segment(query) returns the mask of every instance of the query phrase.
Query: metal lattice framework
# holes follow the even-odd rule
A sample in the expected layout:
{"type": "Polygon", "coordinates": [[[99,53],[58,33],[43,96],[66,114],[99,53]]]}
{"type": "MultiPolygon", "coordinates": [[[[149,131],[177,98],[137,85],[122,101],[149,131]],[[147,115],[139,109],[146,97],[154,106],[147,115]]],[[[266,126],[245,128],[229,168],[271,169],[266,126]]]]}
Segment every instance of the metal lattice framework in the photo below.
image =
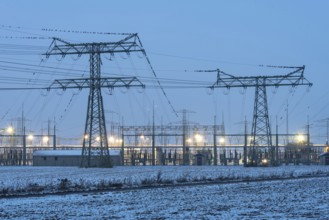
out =
{"type": "Polygon", "coordinates": [[[255,82],[255,97],[253,115],[253,119],[251,136],[251,142],[250,146],[251,146],[250,152],[251,158],[252,163],[258,163],[258,159],[256,146],[266,146],[268,149],[270,154],[270,158],[274,158],[273,157],[274,150],[272,145],[271,126],[270,128],[268,109],[266,89],[266,80],[263,78],[257,78],[255,82]]]}
{"type": "MultiPolygon", "coordinates": [[[[255,76],[237,77],[226,73],[218,69],[214,70],[210,70],[196,71],[199,72],[217,72],[217,81],[209,88],[213,89],[218,88],[224,88],[228,89],[233,88],[242,88],[255,87],[255,91],[254,110],[250,145],[248,151],[246,152],[249,165],[256,166],[261,164],[264,159],[272,165],[276,165],[276,160],[272,144],[271,131],[270,126],[266,91],[266,87],[271,87],[290,86],[294,87],[304,85],[313,86],[304,76],[305,66],[299,67],[277,66],[266,66],[269,67],[274,68],[293,69],[293,71],[285,75],[263,76],[255,76]]],[[[245,165],[248,163],[245,160],[245,165]]]]}
{"type": "Polygon", "coordinates": [[[101,78],[101,54],[108,53],[112,55],[116,53],[123,53],[140,52],[145,53],[139,40],[137,34],[133,34],[117,42],[86,43],[78,44],[73,44],[55,37],[48,51],[44,54],[47,58],[52,55],[58,55],[64,57],[67,55],[76,55],[80,56],[84,54],[89,54],[90,70],[90,78],[68,79],[55,80],[48,89],[79,89],[88,88],[90,89],[89,93],[86,120],[84,132],[81,166],[83,167],[98,166],[111,166],[109,156],[108,142],[107,135],[103,102],[101,91],[101,88],[105,87],[112,90],[116,87],[145,87],[136,77],[115,77],[101,78]],[[100,159],[96,163],[91,161],[91,155],[98,155],[100,159]]]}
{"type": "MultiPolygon", "coordinates": [[[[105,87],[106,88],[113,89],[116,87],[123,87],[127,88],[134,87],[140,87],[142,84],[140,80],[136,77],[108,77],[104,78],[104,77],[99,79],[99,85],[97,85],[101,88],[105,87]]],[[[69,88],[70,89],[81,89],[90,88],[90,85],[93,83],[91,78],[82,78],[78,79],[68,79],[54,80],[54,82],[50,85],[49,90],[52,89],[61,89],[65,90],[69,88]]]]}
{"type": "Polygon", "coordinates": [[[81,56],[83,54],[90,54],[93,52],[99,54],[107,53],[111,54],[118,53],[126,53],[128,54],[132,52],[141,52],[145,53],[145,52],[140,42],[137,34],[132,34],[119,41],[115,42],[110,42],[88,43],[73,44],[58,38],[54,38],[47,52],[45,54],[47,58],[51,55],[61,55],[63,58],[67,55],[77,55],[81,56]]]}

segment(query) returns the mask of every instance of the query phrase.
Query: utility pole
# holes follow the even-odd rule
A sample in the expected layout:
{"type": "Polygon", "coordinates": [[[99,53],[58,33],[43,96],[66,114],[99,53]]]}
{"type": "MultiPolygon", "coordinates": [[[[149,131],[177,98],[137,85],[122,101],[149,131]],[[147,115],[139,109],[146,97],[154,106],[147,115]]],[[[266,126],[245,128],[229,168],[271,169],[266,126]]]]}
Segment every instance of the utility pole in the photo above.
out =
{"type": "Polygon", "coordinates": [[[186,140],[187,126],[186,113],[187,113],[186,109],[184,109],[182,113],[183,115],[182,121],[183,137],[183,165],[188,165],[187,162],[188,159],[187,158],[186,140]]]}
{"type": "Polygon", "coordinates": [[[279,150],[279,142],[278,127],[278,120],[276,115],[276,141],[275,154],[276,160],[275,158],[276,164],[274,165],[278,165],[276,166],[280,165],[279,150]]]}
{"type": "Polygon", "coordinates": [[[327,119],[327,126],[326,139],[326,146],[328,146],[328,142],[329,128],[329,119],[327,119]]]}
{"type": "Polygon", "coordinates": [[[54,117],[54,123],[53,130],[54,128],[53,135],[53,150],[56,150],[57,146],[56,148],[56,122],[54,117]]]}
{"type": "Polygon", "coordinates": [[[125,143],[124,138],[124,121],[122,116],[122,120],[121,127],[122,125],[121,130],[121,141],[122,139],[121,144],[121,161],[123,167],[124,165],[124,160],[125,162],[124,158],[125,154],[124,153],[124,147],[125,143]]]}
{"type": "Polygon", "coordinates": [[[182,128],[183,132],[182,136],[183,160],[183,165],[189,165],[189,150],[186,146],[186,138],[188,129],[188,125],[187,114],[190,113],[195,113],[192,111],[190,111],[186,109],[182,109],[184,110],[177,111],[177,113],[181,113],[182,115],[182,128]]]}
{"type": "Polygon", "coordinates": [[[247,132],[247,119],[245,116],[244,131],[244,141],[243,156],[243,160],[244,166],[247,166],[247,151],[248,141],[247,137],[248,139],[247,132]]]}
{"type": "Polygon", "coordinates": [[[27,154],[26,147],[27,147],[26,144],[26,138],[25,127],[24,114],[24,110],[22,110],[22,130],[23,144],[22,142],[23,146],[23,155],[22,153],[23,161],[23,166],[26,166],[26,152],[27,154]]]}
{"type": "Polygon", "coordinates": [[[287,136],[286,141],[286,146],[289,142],[289,103],[287,98],[286,111],[286,132],[287,136]]]}
{"type": "Polygon", "coordinates": [[[251,141],[248,153],[248,158],[250,162],[249,166],[257,166],[262,164],[261,159],[269,160],[270,165],[274,163],[275,158],[273,158],[273,154],[269,153],[269,158],[262,156],[269,152],[273,151],[272,141],[272,137],[269,120],[268,105],[267,100],[266,87],[273,87],[290,86],[294,87],[304,85],[313,86],[304,76],[305,66],[298,67],[280,66],[265,66],[271,68],[288,69],[292,71],[285,75],[261,76],[234,76],[224,72],[219,69],[213,70],[197,70],[196,72],[217,72],[217,79],[215,83],[208,88],[212,89],[219,88],[224,88],[228,89],[233,88],[255,88],[255,93],[254,108],[252,128],[251,137],[251,141]]]}
{"type": "Polygon", "coordinates": [[[217,147],[216,128],[217,127],[216,124],[216,114],[214,117],[214,129],[213,134],[214,132],[213,137],[214,135],[213,139],[214,145],[214,151],[213,149],[214,153],[214,165],[218,165],[217,147]]]}
{"type": "Polygon", "coordinates": [[[153,115],[152,130],[152,166],[153,166],[157,165],[155,163],[155,118],[154,105],[154,101],[153,103],[153,115]]]}
{"type": "Polygon", "coordinates": [[[49,147],[50,141],[49,143],[50,135],[50,121],[48,118],[47,125],[47,145],[48,149],[49,147]]]}
{"type": "Polygon", "coordinates": [[[124,53],[129,54],[135,52],[142,52],[145,56],[145,51],[142,46],[137,34],[130,34],[126,37],[116,42],[84,43],[73,44],[58,38],[53,38],[53,40],[48,51],[44,54],[47,58],[50,56],[59,56],[64,57],[67,55],[78,55],[79,57],[83,55],[89,55],[90,73],[89,78],[66,79],[56,80],[51,84],[48,90],[53,89],[80,89],[89,88],[87,112],[82,148],[81,167],[100,166],[107,167],[111,167],[109,155],[108,143],[103,102],[103,98],[101,92],[101,88],[108,88],[112,90],[116,87],[122,87],[126,88],[135,87],[145,87],[136,77],[101,77],[101,67],[102,63],[101,58],[101,54],[107,53],[112,55],[118,53],[124,53]],[[91,164],[91,155],[95,155],[95,154],[99,156],[98,164],[91,164]]]}
{"type": "Polygon", "coordinates": [[[307,155],[308,162],[310,165],[311,161],[311,156],[310,158],[311,154],[310,156],[311,153],[310,140],[310,127],[309,120],[309,116],[307,116],[307,150],[308,154],[307,155]]]}

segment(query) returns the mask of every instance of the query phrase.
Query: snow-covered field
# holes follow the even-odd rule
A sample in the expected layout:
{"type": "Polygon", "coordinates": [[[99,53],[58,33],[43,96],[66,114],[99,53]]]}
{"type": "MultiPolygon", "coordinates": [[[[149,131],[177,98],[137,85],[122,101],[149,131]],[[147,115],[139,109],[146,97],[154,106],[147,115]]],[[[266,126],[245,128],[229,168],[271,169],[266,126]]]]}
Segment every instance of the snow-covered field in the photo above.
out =
{"type": "Polygon", "coordinates": [[[74,191],[86,191],[119,188],[132,188],[144,186],[174,185],[190,183],[211,182],[237,181],[261,179],[290,178],[309,176],[329,175],[329,166],[292,166],[247,168],[240,166],[157,166],[153,167],[149,166],[138,166],[134,167],[115,167],[111,169],[66,167],[0,167],[0,197],[11,195],[39,194],[74,191]]]}
{"type": "Polygon", "coordinates": [[[7,219],[329,219],[328,211],[329,207],[328,199],[329,177],[313,178],[276,181],[246,182],[227,184],[159,188],[97,193],[73,194],[58,196],[33,197],[25,198],[2,198],[0,205],[0,219],[7,219]]]}

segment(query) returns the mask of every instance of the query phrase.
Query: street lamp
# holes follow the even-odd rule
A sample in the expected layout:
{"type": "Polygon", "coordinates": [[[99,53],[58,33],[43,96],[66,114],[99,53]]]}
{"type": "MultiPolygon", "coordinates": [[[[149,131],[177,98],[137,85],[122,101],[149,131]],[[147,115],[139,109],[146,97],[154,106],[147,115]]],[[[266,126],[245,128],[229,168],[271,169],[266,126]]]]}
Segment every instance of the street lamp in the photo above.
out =
{"type": "Polygon", "coordinates": [[[34,134],[29,134],[27,137],[28,140],[32,142],[33,138],[34,138],[33,135],[34,134]]]}
{"type": "Polygon", "coordinates": [[[203,141],[204,137],[203,136],[199,134],[195,134],[194,139],[195,137],[196,142],[199,143],[203,141]]]}
{"type": "Polygon", "coordinates": [[[115,141],[120,144],[124,141],[123,140],[119,138],[120,139],[118,139],[115,141]]]}
{"type": "Polygon", "coordinates": [[[14,128],[12,126],[8,126],[10,127],[7,127],[6,132],[11,135],[14,134],[14,128]]]}
{"type": "Polygon", "coordinates": [[[115,137],[116,136],[110,135],[108,139],[110,146],[110,147],[115,146],[115,144],[117,141],[115,137]]]}
{"type": "Polygon", "coordinates": [[[28,138],[28,140],[32,141],[34,137],[32,134],[29,134],[27,138],[28,138]]]}
{"type": "Polygon", "coordinates": [[[32,145],[32,140],[33,142],[34,136],[31,134],[30,133],[27,137],[28,141],[29,139],[29,144],[32,145]]]}
{"type": "Polygon", "coordinates": [[[219,140],[220,145],[226,144],[225,143],[225,138],[223,137],[222,136],[219,140]]]}
{"type": "Polygon", "coordinates": [[[305,141],[305,139],[304,135],[298,134],[296,137],[297,142],[300,144],[305,141]]]}
{"type": "Polygon", "coordinates": [[[48,136],[44,136],[43,138],[43,142],[46,143],[48,143],[49,139],[49,137],[48,136]]]}
{"type": "Polygon", "coordinates": [[[14,146],[15,141],[14,139],[14,135],[15,131],[13,127],[11,125],[7,127],[6,130],[7,134],[10,135],[9,140],[9,144],[12,146],[14,146]]]}
{"type": "Polygon", "coordinates": [[[112,143],[116,142],[115,141],[115,140],[114,136],[110,136],[109,138],[109,142],[112,143]]]}
{"type": "Polygon", "coordinates": [[[221,152],[221,148],[222,150],[222,154],[220,153],[220,163],[226,165],[227,165],[226,160],[226,152],[224,146],[225,142],[225,138],[224,137],[220,137],[219,140],[219,152],[221,152]]]}
{"type": "Polygon", "coordinates": [[[296,164],[299,164],[300,161],[298,161],[302,158],[303,158],[307,157],[308,163],[309,161],[309,148],[302,149],[303,145],[305,148],[304,143],[305,145],[305,136],[301,134],[299,134],[294,138],[296,138],[297,144],[297,150],[295,152],[296,156],[295,154],[296,160],[296,164]]]}

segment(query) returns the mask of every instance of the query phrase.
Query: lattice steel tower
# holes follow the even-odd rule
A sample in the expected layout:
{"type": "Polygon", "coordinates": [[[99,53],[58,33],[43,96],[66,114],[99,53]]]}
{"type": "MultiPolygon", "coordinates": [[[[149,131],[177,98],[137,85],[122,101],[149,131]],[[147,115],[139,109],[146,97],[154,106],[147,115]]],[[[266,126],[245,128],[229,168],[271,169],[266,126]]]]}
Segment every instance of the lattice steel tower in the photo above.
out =
{"type": "Polygon", "coordinates": [[[256,165],[261,161],[257,161],[263,157],[267,159],[271,158],[272,163],[274,159],[274,149],[272,145],[272,136],[270,124],[269,119],[268,107],[266,89],[266,79],[263,77],[256,77],[255,80],[255,95],[253,115],[253,119],[250,144],[251,148],[249,149],[248,158],[250,162],[251,160],[251,165],[256,165]],[[257,152],[256,146],[266,146],[264,152],[257,152]]]}
{"type": "Polygon", "coordinates": [[[295,87],[301,85],[313,86],[304,76],[305,66],[299,67],[277,66],[266,66],[272,68],[293,69],[293,71],[285,75],[263,76],[255,76],[237,77],[226,73],[218,69],[214,70],[208,70],[196,71],[199,72],[217,72],[217,81],[210,87],[211,89],[218,88],[224,88],[228,89],[233,88],[242,88],[255,87],[255,95],[252,127],[250,144],[246,153],[248,162],[244,161],[244,165],[259,166],[264,158],[271,165],[276,165],[278,161],[275,154],[275,150],[272,144],[272,136],[270,126],[267,100],[266,87],[271,87],[290,86],[295,87]]]}
{"type": "Polygon", "coordinates": [[[67,55],[76,55],[80,56],[84,54],[89,55],[90,69],[90,74],[89,78],[55,80],[48,89],[61,89],[65,90],[69,88],[74,89],[78,89],[89,88],[89,93],[86,119],[82,149],[81,166],[84,167],[96,166],[109,167],[111,166],[109,154],[106,126],[104,111],[103,100],[101,92],[101,88],[105,87],[112,90],[116,87],[145,87],[136,77],[115,77],[101,78],[101,54],[108,53],[112,55],[116,53],[122,53],[141,52],[145,54],[137,34],[130,34],[125,38],[117,42],[85,43],[77,44],[73,44],[58,38],[54,38],[49,50],[45,53],[46,57],[53,55],[59,55],[63,57],[67,55]],[[97,158],[97,160],[93,162],[92,158],[97,158]],[[97,157],[91,157],[92,155],[97,157]]]}

